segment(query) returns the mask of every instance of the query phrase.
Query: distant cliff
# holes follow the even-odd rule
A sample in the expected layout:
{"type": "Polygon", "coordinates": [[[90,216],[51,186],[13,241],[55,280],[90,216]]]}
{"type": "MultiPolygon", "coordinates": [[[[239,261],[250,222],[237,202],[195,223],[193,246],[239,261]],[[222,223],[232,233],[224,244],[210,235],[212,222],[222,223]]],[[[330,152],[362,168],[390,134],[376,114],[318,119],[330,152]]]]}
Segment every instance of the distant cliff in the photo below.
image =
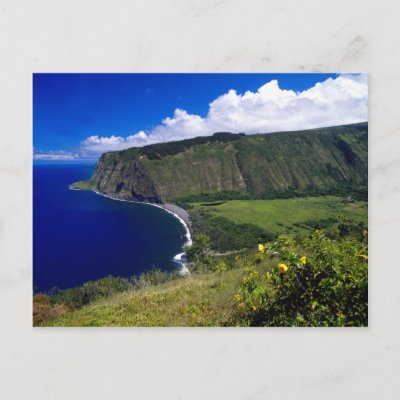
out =
{"type": "Polygon", "coordinates": [[[223,133],[217,133],[212,136],[154,145],[103,154],[98,161],[95,172],[90,181],[76,183],[75,187],[90,188],[117,198],[158,203],[211,194],[215,197],[229,192],[232,196],[249,195],[262,198],[279,196],[348,191],[367,187],[368,173],[367,151],[368,139],[368,123],[292,132],[250,135],[223,133]]]}

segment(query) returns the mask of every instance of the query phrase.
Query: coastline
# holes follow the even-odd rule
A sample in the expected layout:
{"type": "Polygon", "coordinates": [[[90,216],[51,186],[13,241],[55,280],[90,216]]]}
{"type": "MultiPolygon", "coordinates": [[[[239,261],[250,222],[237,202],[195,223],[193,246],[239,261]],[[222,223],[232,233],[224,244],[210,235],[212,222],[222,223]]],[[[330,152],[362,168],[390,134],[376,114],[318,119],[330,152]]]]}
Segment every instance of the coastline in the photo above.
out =
{"type": "MultiPolygon", "coordinates": [[[[95,190],[91,190],[98,195],[114,200],[139,204],[143,204],[152,206],[160,208],[169,213],[179,220],[180,223],[184,226],[185,230],[185,236],[187,240],[184,245],[192,245],[192,223],[188,212],[182,208],[174,204],[165,203],[163,204],[159,204],[129,200],[122,199],[107,195],[95,190]]],[[[185,252],[183,252],[178,254],[173,257],[173,261],[180,265],[180,270],[179,272],[181,276],[185,276],[191,274],[185,262],[185,252]]],[[[82,189],[76,188],[69,186],[69,190],[84,190],[82,189]]]]}
{"type": "Polygon", "coordinates": [[[192,221],[191,221],[189,213],[184,209],[174,204],[166,203],[162,204],[146,203],[141,203],[143,204],[147,204],[159,207],[172,214],[177,218],[179,219],[181,223],[185,226],[185,230],[187,231],[187,238],[191,243],[192,231],[192,221]]]}
{"type": "MultiPolygon", "coordinates": [[[[182,208],[176,205],[166,203],[162,204],[146,203],[140,203],[142,204],[146,204],[158,207],[163,209],[167,212],[171,214],[179,220],[184,227],[186,232],[186,241],[185,245],[192,245],[192,223],[188,212],[182,208]]],[[[180,264],[180,269],[179,274],[182,276],[186,276],[191,274],[186,264],[186,256],[185,251],[174,256],[173,261],[180,264]]]]}

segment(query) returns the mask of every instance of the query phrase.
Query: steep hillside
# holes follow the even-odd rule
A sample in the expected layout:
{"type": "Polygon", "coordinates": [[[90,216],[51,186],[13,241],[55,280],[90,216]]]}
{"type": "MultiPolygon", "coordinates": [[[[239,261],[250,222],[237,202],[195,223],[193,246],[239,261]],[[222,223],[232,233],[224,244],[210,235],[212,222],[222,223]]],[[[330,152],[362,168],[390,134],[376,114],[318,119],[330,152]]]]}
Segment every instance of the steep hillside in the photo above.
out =
{"type": "Polygon", "coordinates": [[[234,197],[249,195],[261,198],[270,198],[276,196],[343,192],[365,188],[367,184],[367,159],[368,123],[303,131],[250,135],[223,133],[218,133],[212,136],[154,145],[103,154],[98,161],[95,173],[89,182],[77,183],[76,187],[91,188],[118,198],[153,202],[157,203],[197,196],[227,193],[234,197]]]}

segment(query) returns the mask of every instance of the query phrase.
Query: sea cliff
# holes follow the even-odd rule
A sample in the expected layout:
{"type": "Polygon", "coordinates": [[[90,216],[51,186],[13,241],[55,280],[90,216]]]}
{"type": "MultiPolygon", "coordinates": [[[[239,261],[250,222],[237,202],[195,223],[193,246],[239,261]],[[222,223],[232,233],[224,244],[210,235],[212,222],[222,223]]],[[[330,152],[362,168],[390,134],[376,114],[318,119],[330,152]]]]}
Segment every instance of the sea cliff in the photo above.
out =
{"type": "Polygon", "coordinates": [[[119,199],[155,203],[175,202],[181,199],[206,196],[222,197],[228,194],[232,197],[251,196],[262,198],[285,197],[314,194],[341,193],[366,189],[368,179],[367,174],[368,123],[301,131],[250,135],[226,133],[218,133],[211,136],[153,145],[102,154],[97,163],[95,173],[89,181],[76,183],[73,187],[92,189],[119,199]]]}

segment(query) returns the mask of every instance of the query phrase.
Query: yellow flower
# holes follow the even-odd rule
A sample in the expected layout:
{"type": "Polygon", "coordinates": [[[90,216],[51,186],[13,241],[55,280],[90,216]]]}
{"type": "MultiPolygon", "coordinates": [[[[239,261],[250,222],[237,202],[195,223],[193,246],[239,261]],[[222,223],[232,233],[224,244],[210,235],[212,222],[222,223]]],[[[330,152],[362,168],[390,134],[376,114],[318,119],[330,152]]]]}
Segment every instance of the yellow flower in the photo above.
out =
{"type": "Polygon", "coordinates": [[[251,307],[253,311],[256,311],[257,309],[253,304],[251,307]]]}
{"type": "Polygon", "coordinates": [[[242,310],[244,310],[246,307],[244,303],[240,303],[239,305],[238,303],[238,308],[242,310]]]}
{"type": "Polygon", "coordinates": [[[241,299],[241,297],[237,294],[236,293],[233,297],[234,301],[239,302],[241,299]]]}
{"type": "Polygon", "coordinates": [[[288,266],[283,263],[279,263],[278,266],[279,271],[282,273],[286,273],[288,269],[288,266]]]}
{"type": "Polygon", "coordinates": [[[239,256],[241,255],[237,255],[235,258],[235,261],[239,261],[241,257],[239,256]]]}
{"type": "Polygon", "coordinates": [[[257,271],[254,271],[250,272],[250,278],[252,278],[257,279],[259,274],[258,273],[257,271]]]}
{"type": "Polygon", "coordinates": [[[363,254],[362,254],[357,255],[365,260],[368,260],[368,256],[363,254]]]}
{"type": "Polygon", "coordinates": [[[267,280],[271,280],[272,279],[272,275],[271,272],[267,272],[266,274],[266,278],[267,280]]]}
{"type": "Polygon", "coordinates": [[[300,259],[301,263],[304,265],[305,265],[307,261],[306,256],[302,256],[300,259]]]}
{"type": "Polygon", "coordinates": [[[258,244],[258,248],[259,252],[264,252],[265,248],[266,247],[262,244],[258,244]]]}

